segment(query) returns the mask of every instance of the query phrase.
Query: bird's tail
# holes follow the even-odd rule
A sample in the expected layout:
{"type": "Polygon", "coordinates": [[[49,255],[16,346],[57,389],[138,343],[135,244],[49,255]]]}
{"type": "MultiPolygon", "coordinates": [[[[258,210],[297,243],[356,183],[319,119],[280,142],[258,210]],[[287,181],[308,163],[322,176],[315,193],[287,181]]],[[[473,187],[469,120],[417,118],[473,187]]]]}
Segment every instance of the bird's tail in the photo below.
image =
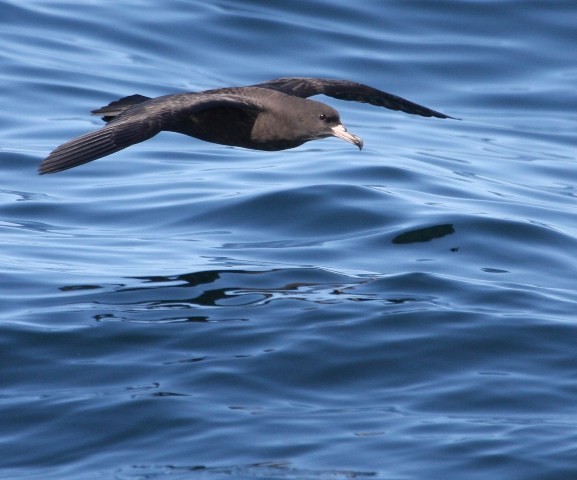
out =
{"type": "Polygon", "coordinates": [[[96,109],[91,112],[94,115],[101,116],[105,122],[109,122],[125,111],[133,106],[144,102],[152,98],[138,94],[134,94],[114,101],[105,106],[96,109]]]}

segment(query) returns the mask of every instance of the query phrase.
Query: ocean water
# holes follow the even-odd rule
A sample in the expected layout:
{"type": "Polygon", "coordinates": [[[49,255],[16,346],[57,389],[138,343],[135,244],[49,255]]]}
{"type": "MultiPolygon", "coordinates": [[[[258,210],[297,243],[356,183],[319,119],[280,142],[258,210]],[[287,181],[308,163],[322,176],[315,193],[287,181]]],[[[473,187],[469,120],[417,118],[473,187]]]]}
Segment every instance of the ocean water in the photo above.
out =
{"type": "Polygon", "coordinates": [[[577,109],[575,51],[577,4],[573,1],[305,1],[119,1],[0,0],[0,172],[0,479],[159,480],[253,478],[322,479],[570,479],[577,475],[577,109]],[[151,96],[255,83],[286,75],[354,79],[441,111],[460,120],[429,119],[317,96],[339,110],[349,130],[365,139],[365,150],[331,138],[281,152],[259,152],[215,145],[168,133],[87,165],[54,175],[37,176],[38,163],[56,146],[101,124],[89,111],[133,92],[151,96]]]}

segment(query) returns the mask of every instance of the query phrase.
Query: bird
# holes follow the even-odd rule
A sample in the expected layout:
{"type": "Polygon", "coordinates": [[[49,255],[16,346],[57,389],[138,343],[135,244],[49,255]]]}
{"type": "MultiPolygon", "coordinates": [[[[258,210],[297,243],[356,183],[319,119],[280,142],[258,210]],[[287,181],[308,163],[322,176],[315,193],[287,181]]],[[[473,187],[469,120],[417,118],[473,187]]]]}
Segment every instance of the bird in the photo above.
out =
{"type": "Polygon", "coordinates": [[[75,138],[54,149],[41,163],[38,170],[40,175],[61,172],[109,155],[151,138],[162,131],[176,132],[212,143],[266,151],[278,151],[297,147],[309,141],[330,137],[337,137],[362,149],[364,144],[361,138],[347,131],[340,119],[338,111],[326,104],[308,98],[320,94],[338,99],[359,102],[416,115],[443,119],[454,118],[400,97],[355,81],[300,77],[284,77],[248,86],[220,88],[197,92],[170,94],[153,98],[138,94],[121,98],[91,112],[107,122],[103,127],[75,138]]]}

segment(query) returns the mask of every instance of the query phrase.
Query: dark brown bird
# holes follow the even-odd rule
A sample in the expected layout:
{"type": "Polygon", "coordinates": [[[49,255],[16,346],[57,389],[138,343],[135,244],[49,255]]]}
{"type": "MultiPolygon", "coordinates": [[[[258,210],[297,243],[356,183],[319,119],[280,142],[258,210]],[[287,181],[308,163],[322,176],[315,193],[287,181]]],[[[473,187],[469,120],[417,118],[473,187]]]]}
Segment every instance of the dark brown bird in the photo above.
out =
{"type": "Polygon", "coordinates": [[[140,95],[134,95],[122,98],[91,112],[102,117],[107,124],[99,130],[82,135],[59,146],[39,166],[39,174],[55,173],[90,162],[151,138],[161,131],[177,132],[209,142],[258,150],[276,151],[297,147],[308,141],[334,136],[351,143],[362,149],[363,143],[361,138],[348,132],[341,122],[339,114],[335,109],[323,103],[306,99],[311,96],[322,94],[339,99],[365,103],[426,117],[453,118],[399,97],[362,84],[344,80],[334,80],[311,78],[282,78],[250,86],[215,89],[197,93],[181,93],[152,98],[140,95]]]}

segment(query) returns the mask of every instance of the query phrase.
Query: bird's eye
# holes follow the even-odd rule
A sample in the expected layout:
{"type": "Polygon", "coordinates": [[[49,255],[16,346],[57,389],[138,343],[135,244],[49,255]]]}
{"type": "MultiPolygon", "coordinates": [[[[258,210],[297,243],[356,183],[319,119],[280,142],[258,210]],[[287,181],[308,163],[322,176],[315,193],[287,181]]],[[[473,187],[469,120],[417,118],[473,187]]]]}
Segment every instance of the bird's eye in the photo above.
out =
{"type": "Polygon", "coordinates": [[[327,120],[327,116],[324,114],[320,114],[319,117],[320,120],[323,121],[327,120]]]}

